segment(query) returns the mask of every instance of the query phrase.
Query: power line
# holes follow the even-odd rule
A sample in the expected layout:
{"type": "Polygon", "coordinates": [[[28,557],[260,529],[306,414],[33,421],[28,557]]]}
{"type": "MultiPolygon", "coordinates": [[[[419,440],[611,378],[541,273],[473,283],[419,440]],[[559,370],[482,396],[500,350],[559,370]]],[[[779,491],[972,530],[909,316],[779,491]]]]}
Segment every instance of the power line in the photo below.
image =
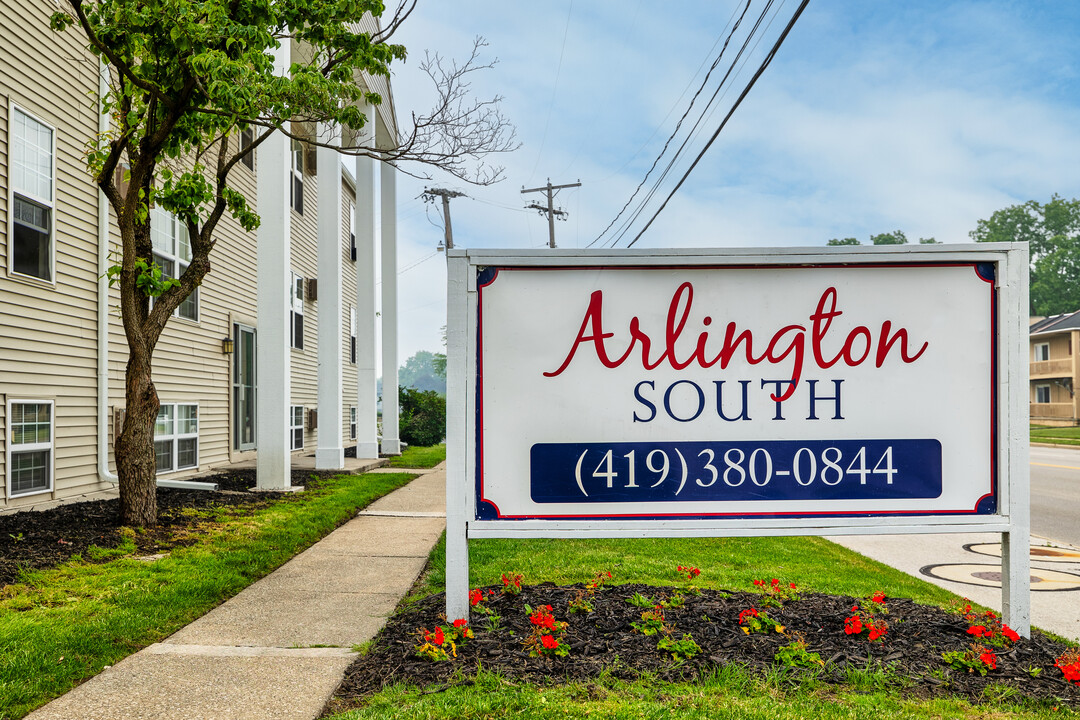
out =
{"type": "Polygon", "coordinates": [[[552,112],[554,106],[557,93],[563,59],[570,20],[573,8],[573,0],[570,0],[564,31],[558,64],[557,66],[551,99],[540,146],[538,150],[536,162],[530,175],[530,179],[534,176],[540,161],[545,144],[552,112]]]}
{"type": "MultiPolygon", "coordinates": [[[[639,184],[615,217],[601,233],[588,244],[589,248],[602,238],[620,218],[633,201],[657,166],[681,128],[683,123],[693,108],[698,98],[706,87],[711,76],[723,57],[734,35],[740,26],[748,11],[751,3],[747,0],[742,12],[728,34],[718,55],[711,65],[698,89],[680,118],[671,134],[665,142],[663,147],[639,184]]],[[[710,105],[715,98],[715,94],[710,101],[710,105]]],[[[725,81],[721,80],[721,87],[725,81]]],[[[679,157],[677,152],[675,158],[679,157]]]]}
{"type": "Polygon", "coordinates": [[[549,247],[553,249],[556,247],[555,242],[554,222],[557,216],[561,219],[565,219],[567,214],[564,210],[554,208],[553,203],[553,191],[566,188],[577,187],[581,185],[580,181],[575,183],[553,186],[549,178],[546,186],[529,189],[522,188],[521,193],[523,194],[535,192],[546,192],[547,200],[547,205],[545,206],[535,203],[526,206],[526,208],[539,210],[541,214],[546,213],[548,217],[549,227],[549,247]]]}
{"type": "Polygon", "coordinates": [[[771,62],[775,55],[808,4],[810,0],[803,0],[780,36],[747,85],[712,136],[668,196],[642,229],[626,247],[631,247],[638,241],[664,209],[674,195],[678,191],[721,132],[735,111],[771,62]]]}

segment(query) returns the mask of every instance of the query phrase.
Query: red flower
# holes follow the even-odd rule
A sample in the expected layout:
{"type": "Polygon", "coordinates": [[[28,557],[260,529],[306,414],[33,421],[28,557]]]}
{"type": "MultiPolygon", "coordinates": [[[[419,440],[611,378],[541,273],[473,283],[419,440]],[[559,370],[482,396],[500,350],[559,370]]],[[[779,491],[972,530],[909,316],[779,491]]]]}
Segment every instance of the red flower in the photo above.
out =
{"type": "Polygon", "coordinates": [[[990,669],[996,669],[996,656],[992,650],[986,650],[980,654],[979,659],[990,669]]]}
{"type": "Polygon", "coordinates": [[[762,586],[764,585],[764,581],[759,579],[760,580],[754,580],[753,583],[756,586],[762,586]]]}
{"type": "Polygon", "coordinates": [[[792,582],[792,583],[789,584],[790,589],[796,589],[796,584],[792,582]]]}
{"type": "Polygon", "coordinates": [[[774,587],[778,586],[780,581],[776,578],[771,579],[771,585],[774,587]]]}
{"type": "Polygon", "coordinates": [[[1003,624],[1002,629],[1002,634],[1012,642],[1018,642],[1020,638],[1019,634],[1017,633],[1007,625],[1003,624]]]}
{"type": "Polygon", "coordinates": [[[851,612],[858,612],[858,605],[853,605],[851,609],[851,612]]]}
{"type": "Polygon", "coordinates": [[[861,620],[858,616],[853,616],[845,619],[845,634],[860,634],[864,628],[861,620]]]}
{"type": "Polygon", "coordinates": [[[434,636],[432,640],[435,645],[441,645],[444,643],[445,639],[443,631],[441,626],[434,631],[434,636]]]}
{"type": "Polygon", "coordinates": [[[884,593],[879,591],[873,595],[871,599],[875,602],[880,603],[884,602],[886,597],[884,593]]]}
{"type": "Polygon", "coordinates": [[[459,628],[467,627],[468,621],[463,618],[459,618],[453,622],[454,627],[459,628]]]}
{"type": "Polygon", "coordinates": [[[549,650],[553,650],[557,648],[559,644],[557,639],[551,635],[543,635],[541,640],[543,647],[549,650]]]}
{"type": "Polygon", "coordinates": [[[887,631],[885,628],[881,628],[871,627],[869,634],[869,640],[872,641],[876,640],[887,633],[887,631]]]}
{"type": "Polygon", "coordinates": [[[483,593],[479,588],[469,591],[469,597],[470,605],[475,606],[479,604],[483,599],[483,593]]]}
{"type": "Polygon", "coordinates": [[[741,626],[747,617],[758,617],[758,611],[754,608],[750,608],[744,610],[740,612],[739,617],[739,623],[741,626]]]}
{"type": "Polygon", "coordinates": [[[989,631],[983,626],[979,625],[975,625],[968,628],[967,633],[973,635],[977,637],[982,637],[989,631]]]}

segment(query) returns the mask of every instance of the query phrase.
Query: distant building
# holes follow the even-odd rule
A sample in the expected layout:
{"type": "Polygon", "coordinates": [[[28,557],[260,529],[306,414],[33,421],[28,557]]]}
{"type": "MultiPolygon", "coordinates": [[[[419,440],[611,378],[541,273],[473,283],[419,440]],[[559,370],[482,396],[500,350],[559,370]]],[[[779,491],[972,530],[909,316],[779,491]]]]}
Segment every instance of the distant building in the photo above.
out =
{"type": "Polygon", "coordinates": [[[1033,318],[1029,328],[1030,362],[1030,418],[1032,423],[1059,426],[1080,424],[1080,398],[1076,393],[1080,378],[1080,311],[1043,318],[1033,318]]]}

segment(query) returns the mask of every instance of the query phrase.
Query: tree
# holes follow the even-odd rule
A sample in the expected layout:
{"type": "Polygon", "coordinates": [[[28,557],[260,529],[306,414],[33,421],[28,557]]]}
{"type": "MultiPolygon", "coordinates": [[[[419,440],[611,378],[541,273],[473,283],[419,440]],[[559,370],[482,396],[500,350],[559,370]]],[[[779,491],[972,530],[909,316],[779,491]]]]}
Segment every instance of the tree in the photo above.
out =
{"type": "Polygon", "coordinates": [[[861,245],[860,241],[852,237],[839,239],[834,238],[827,241],[827,246],[850,246],[861,245]]]}
{"type": "Polygon", "coordinates": [[[898,230],[891,233],[884,233],[870,236],[872,245],[898,245],[909,244],[906,235],[902,231],[898,230]]]}
{"type": "MultiPolygon", "coordinates": [[[[241,131],[252,130],[254,148],[278,131],[313,145],[326,144],[303,130],[323,122],[339,128],[343,139],[357,137],[367,122],[360,103],[380,104],[383,99],[356,83],[361,74],[389,76],[391,63],[405,60],[405,47],[389,42],[416,3],[404,0],[379,32],[359,32],[364,14],[383,15],[382,0],[322,3],[295,0],[70,0],[68,9],[51,15],[53,30],[75,29],[84,35],[89,49],[107,67],[108,89],[101,101],[112,128],[88,142],[88,170],[115,212],[121,243],[121,261],[109,271],[111,280],[119,284],[121,317],[129,351],[126,373],[126,418],[115,448],[123,522],[138,526],[156,523],[155,470],[152,434],[159,404],[150,369],[154,348],[172,312],[199,286],[209,269],[217,224],[226,211],[249,233],[260,223],[244,196],[230,184],[230,172],[249,150],[239,150],[241,131]],[[152,259],[149,208],[156,205],[175,214],[189,231],[191,263],[178,279],[164,278],[152,259]],[[287,78],[274,73],[273,52],[281,43],[300,43],[287,78]]],[[[498,111],[498,99],[472,102],[467,95],[469,74],[484,67],[476,59],[484,43],[478,39],[468,60],[460,65],[429,56],[421,66],[436,85],[437,103],[431,114],[413,118],[413,127],[397,147],[347,146],[346,151],[394,163],[415,160],[437,166],[463,179],[483,184],[497,180],[502,170],[483,165],[484,155],[514,149],[513,129],[498,111]]]]}
{"type": "Polygon", "coordinates": [[[977,242],[1028,242],[1030,251],[1029,292],[1031,312],[1036,315],[1052,315],[1080,309],[1080,199],[1066,200],[1055,194],[1048,203],[1041,204],[1033,200],[1004,208],[993,213],[989,220],[979,220],[975,229],[968,234],[977,242]]]}
{"type": "Polygon", "coordinates": [[[446,391],[445,372],[445,355],[442,362],[443,370],[440,374],[437,364],[439,356],[428,351],[419,351],[407,360],[399,370],[399,386],[422,390],[430,390],[445,396],[446,391]]]}
{"type": "Polygon", "coordinates": [[[427,447],[439,444],[446,437],[446,398],[433,391],[399,387],[400,429],[401,440],[412,446],[427,447]]]}

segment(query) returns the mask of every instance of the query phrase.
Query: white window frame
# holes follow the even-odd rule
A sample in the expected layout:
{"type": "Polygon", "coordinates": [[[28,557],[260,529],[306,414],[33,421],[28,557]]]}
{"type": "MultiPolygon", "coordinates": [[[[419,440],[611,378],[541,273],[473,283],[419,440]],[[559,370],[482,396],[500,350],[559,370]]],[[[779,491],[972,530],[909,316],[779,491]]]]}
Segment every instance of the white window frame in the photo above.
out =
{"type": "Polygon", "coordinates": [[[1036,343],[1034,346],[1034,361],[1039,362],[1048,361],[1050,358],[1050,345],[1048,341],[1044,343],[1036,343]]]}
{"type": "Polygon", "coordinates": [[[5,440],[5,492],[8,500],[53,492],[55,476],[55,444],[56,432],[55,401],[51,399],[17,398],[9,398],[6,403],[6,411],[5,420],[7,428],[5,440]],[[13,437],[12,407],[16,405],[49,405],[49,443],[25,443],[15,444],[13,437]],[[47,487],[18,493],[12,492],[12,457],[19,453],[48,451],[48,461],[47,465],[48,479],[47,487]]]}
{"type": "Polygon", "coordinates": [[[349,318],[350,316],[350,326],[349,359],[350,364],[355,365],[357,361],[356,332],[356,310],[355,306],[350,305],[349,318]]]}
{"type": "Polygon", "coordinates": [[[1035,404],[1049,404],[1051,401],[1051,386],[1048,384],[1037,384],[1035,387],[1035,404]],[[1040,391],[1045,391],[1046,400],[1040,400],[1040,391]]]}
{"type": "Polygon", "coordinates": [[[304,405],[290,405],[289,410],[289,443],[290,451],[304,450],[304,405]],[[296,444],[297,432],[299,430],[299,445],[296,444]]]}
{"type": "Polygon", "coordinates": [[[349,411],[349,440],[357,440],[357,406],[350,406],[349,411]]]}
{"type": "Polygon", "coordinates": [[[290,337],[290,347],[302,351],[304,347],[304,323],[303,319],[304,311],[304,278],[295,272],[291,272],[289,293],[290,299],[289,331],[290,337]],[[300,324],[299,338],[296,332],[297,327],[296,316],[301,317],[300,324]]]}
{"type": "MultiPolygon", "coordinates": [[[[190,236],[186,227],[175,214],[158,207],[154,207],[150,209],[151,217],[151,232],[154,260],[162,270],[163,276],[179,278],[190,264],[191,254],[190,236]],[[184,260],[180,254],[183,237],[185,238],[188,249],[188,259],[184,260]],[[167,262],[171,269],[167,271],[165,266],[167,262]]],[[[200,313],[199,290],[197,287],[173,312],[173,317],[196,323],[200,323],[200,313]],[[182,314],[181,310],[187,303],[194,303],[194,317],[182,314]]]]}
{"type": "Polygon", "coordinates": [[[304,211],[304,199],[303,184],[305,157],[305,149],[302,142],[293,138],[291,143],[289,179],[290,185],[290,207],[302,216],[304,211]]]}
{"type": "Polygon", "coordinates": [[[160,404],[158,412],[167,407],[172,407],[172,431],[168,434],[158,435],[155,419],[154,445],[155,459],[156,466],[157,442],[170,442],[172,447],[170,469],[155,471],[158,476],[184,471],[198,469],[201,452],[199,438],[199,430],[201,411],[198,402],[170,402],[160,404]],[[182,406],[195,408],[195,432],[179,433],[179,424],[178,409],[182,406]],[[195,439],[195,464],[179,467],[179,448],[180,440],[195,439]]]}
{"type": "Polygon", "coordinates": [[[8,248],[7,257],[8,275],[13,278],[56,287],[56,226],[57,222],[56,181],[57,168],[56,159],[57,131],[56,127],[46,122],[15,103],[9,103],[7,149],[8,157],[7,228],[8,248]],[[37,194],[16,188],[15,177],[15,157],[16,117],[18,113],[49,130],[51,138],[49,165],[50,181],[50,198],[44,198],[37,194]],[[14,235],[15,221],[14,204],[17,196],[27,202],[44,208],[49,212],[48,244],[48,279],[14,271],[14,235]]]}

